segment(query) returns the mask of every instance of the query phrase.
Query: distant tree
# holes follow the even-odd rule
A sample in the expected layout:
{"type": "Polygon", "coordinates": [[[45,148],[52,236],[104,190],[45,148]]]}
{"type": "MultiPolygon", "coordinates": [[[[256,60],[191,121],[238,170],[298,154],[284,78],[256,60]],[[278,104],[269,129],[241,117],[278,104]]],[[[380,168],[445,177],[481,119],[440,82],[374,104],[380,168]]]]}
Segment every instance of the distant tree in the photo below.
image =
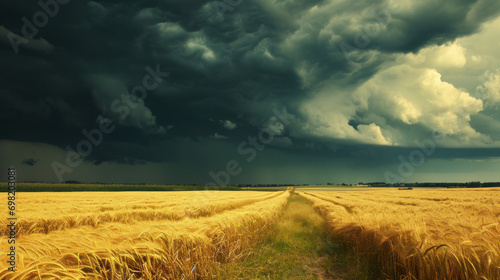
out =
{"type": "Polygon", "coordinates": [[[81,182],[73,180],[68,180],[64,182],[67,184],[81,184],[81,182]]]}

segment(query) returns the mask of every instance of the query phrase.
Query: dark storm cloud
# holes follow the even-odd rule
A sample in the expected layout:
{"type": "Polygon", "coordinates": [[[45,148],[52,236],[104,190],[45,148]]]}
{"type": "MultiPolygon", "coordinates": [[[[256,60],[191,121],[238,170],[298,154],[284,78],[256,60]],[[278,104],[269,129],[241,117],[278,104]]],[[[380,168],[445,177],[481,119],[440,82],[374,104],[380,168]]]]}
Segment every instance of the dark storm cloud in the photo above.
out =
{"type": "Polygon", "coordinates": [[[22,162],[23,165],[34,166],[38,161],[38,160],[31,158],[27,159],[24,159],[22,162]]]}
{"type": "MultiPolygon", "coordinates": [[[[175,151],[175,146],[182,146],[185,140],[204,141],[216,133],[227,136],[237,144],[249,135],[255,135],[272,114],[272,109],[285,106],[299,118],[298,105],[310,97],[308,90],[334,76],[341,85],[357,84],[371,77],[393,53],[414,52],[425,46],[444,43],[477,31],[483,22],[498,14],[500,7],[498,1],[421,1],[392,14],[387,26],[356,56],[356,64],[347,60],[338,45],[343,42],[353,44],[358,32],[356,26],[363,27],[377,21],[368,11],[380,12],[387,8],[387,2],[348,1],[332,4],[326,1],[283,1],[273,4],[266,1],[245,1],[231,12],[225,13],[221,23],[212,3],[205,1],[74,1],[60,6],[60,10],[28,45],[21,45],[19,54],[15,55],[7,37],[9,31],[22,35],[22,16],[30,19],[34,13],[41,10],[36,1],[10,1],[0,4],[0,60],[0,106],[1,130],[12,132],[0,135],[3,139],[44,142],[61,147],[74,146],[84,138],[80,130],[96,128],[99,116],[112,118],[118,127],[113,133],[105,136],[105,140],[117,144],[98,146],[89,159],[97,164],[108,161],[136,164],[147,162],[177,161],[180,156],[175,151]],[[158,88],[149,93],[142,107],[121,123],[109,109],[112,101],[143,81],[146,66],[160,65],[161,70],[170,74],[158,88]],[[236,130],[226,131],[219,120],[231,120],[239,124],[236,130]],[[156,153],[158,141],[169,141],[170,151],[156,153]],[[305,83],[300,68],[315,77],[310,84],[305,83]],[[315,8],[325,12],[311,13],[315,8]],[[166,133],[157,133],[162,127],[166,133]],[[377,55],[369,50],[381,51],[377,55]]],[[[290,124],[282,136],[291,136],[297,124],[290,124]]],[[[294,152],[302,150],[301,140],[297,140],[297,147],[281,148],[294,152]]],[[[337,145],[345,145],[340,141],[332,141],[337,145]]]]}
{"type": "MultiPolygon", "coordinates": [[[[482,23],[498,15],[500,5],[499,1],[480,0],[476,1],[464,0],[446,0],[444,1],[394,1],[394,5],[378,4],[371,4],[371,8],[366,3],[360,4],[364,6],[351,8],[353,13],[357,11],[367,9],[362,7],[368,7],[372,12],[360,20],[364,27],[375,22],[388,22],[387,30],[381,32],[379,36],[374,36],[367,48],[371,48],[391,52],[415,52],[426,45],[441,44],[452,41],[459,37],[469,35],[478,31],[482,23]]],[[[359,35],[355,30],[347,28],[343,37],[347,38],[359,35]]],[[[343,28],[339,26],[337,30],[341,33],[343,28]]],[[[367,34],[367,29],[360,28],[367,34]]]]}

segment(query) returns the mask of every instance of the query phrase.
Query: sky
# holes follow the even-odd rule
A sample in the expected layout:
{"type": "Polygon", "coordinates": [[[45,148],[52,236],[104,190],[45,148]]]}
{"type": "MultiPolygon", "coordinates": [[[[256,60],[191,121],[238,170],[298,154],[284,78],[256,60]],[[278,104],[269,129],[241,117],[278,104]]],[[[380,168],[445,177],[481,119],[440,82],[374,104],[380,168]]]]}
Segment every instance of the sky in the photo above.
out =
{"type": "Polygon", "coordinates": [[[435,182],[500,181],[500,2],[496,0],[389,0],[375,1],[319,0],[131,1],[44,0],[40,1],[3,1],[0,5],[0,166],[0,180],[7,180],[7,167],[15,167],[20,181],[61,182],[71,180],[87,182],[225,185],[247,183],[309,184],[375,182],[435,182]]]}

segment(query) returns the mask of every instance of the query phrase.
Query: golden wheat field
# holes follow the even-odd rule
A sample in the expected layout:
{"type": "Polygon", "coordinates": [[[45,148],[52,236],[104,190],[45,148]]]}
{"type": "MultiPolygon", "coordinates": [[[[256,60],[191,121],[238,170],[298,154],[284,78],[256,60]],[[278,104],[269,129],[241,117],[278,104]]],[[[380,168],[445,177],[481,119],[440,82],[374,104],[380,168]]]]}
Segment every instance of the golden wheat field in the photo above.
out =
{"type": "MultiPolygon", "coordinates": [[[[108,192],[18,193],[18,227],[16,243],[18,259],[16,273],[10,272],[7,268],[5,253],[1,255],[0,279],[209,279],[213,278],[216,264],[228,262],[238,257],[241,251],[255,243],[278,219],[290,195],[290,191],[270,192],[199,191],[195,192],[108,192]]],[[[5,221],[1,233],[6,239],[7,229],[5,221]]]]}
{"type": "MultiPolygon", "coordinates": [[[[256,249],[257,244],[271,234],[277,223],[286,224],[298,219],[293,209],[285,208],[293,190],[269,192],[249,191],[123,192],[73,192],[17,193],[17,272],[9,271],[5,253],[1,256],[0,279],[217,279],[224,267],[236,265],[242,256],[256,249]],[[282,214],[287,209],[288,216],[282,214]]],[[[500,189],[468,189],[412,190],[380,189],[344,191],[332,189],[328,191],[303,188],[294,191],[311,203],[300,207],[313,207],[324,219],[325,233],[351,251],[359,263],[368,263],[359,279],[500,279],[500,189]]],[[[270,258],[285,265],[294,258],[307,253],[300,251],[287,260],[270,258]]],[[[9,233],[4,220],[0,233],[6,240],[9,233]]],[[[309,225],[302,216],[298,220],[302,226],[309,225]]],[[[344,279],[340,278],[299,278],[293,279],[344,279]]],[[[263,258],[263,266],[269,262],[263,258]]],[[[328,254],[338,254],[335,250],[328,254]]]]}
{"type": "Polygon", "coordinates": [[[343,192],[312,192],[304,191],[298,193],[313,203],[313,207],[325,216],[330,234],[341,239],[354,249],[355,253],[370,262],[373,268],[371,272],[374,279],[500,279],[500,189],[444,189],[442,190],[415,190],[411,191],[387,190],[364,192],[355,191],[343,192]]]}

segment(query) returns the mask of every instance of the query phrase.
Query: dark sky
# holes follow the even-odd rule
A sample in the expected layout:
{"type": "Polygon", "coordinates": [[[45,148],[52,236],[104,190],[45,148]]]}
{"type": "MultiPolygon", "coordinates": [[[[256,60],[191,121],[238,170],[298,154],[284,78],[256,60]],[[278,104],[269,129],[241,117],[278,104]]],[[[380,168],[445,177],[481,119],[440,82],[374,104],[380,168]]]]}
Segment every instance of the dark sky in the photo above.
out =
{"type": "Polygon", "coordinates": [[[3,1],[0,5],[0,165],[0,180],[5,180],[8,166],[17,167],[20,180],[104,182],[134,182],[218,184],[253,183],[356,183],[360,181],[499,181],[500,155],[500,17],[500,2],[496,0],[388,1],[307,0],[157,1],[94,1],[42,0],[43,7],[36,1],[3,1]]]}

